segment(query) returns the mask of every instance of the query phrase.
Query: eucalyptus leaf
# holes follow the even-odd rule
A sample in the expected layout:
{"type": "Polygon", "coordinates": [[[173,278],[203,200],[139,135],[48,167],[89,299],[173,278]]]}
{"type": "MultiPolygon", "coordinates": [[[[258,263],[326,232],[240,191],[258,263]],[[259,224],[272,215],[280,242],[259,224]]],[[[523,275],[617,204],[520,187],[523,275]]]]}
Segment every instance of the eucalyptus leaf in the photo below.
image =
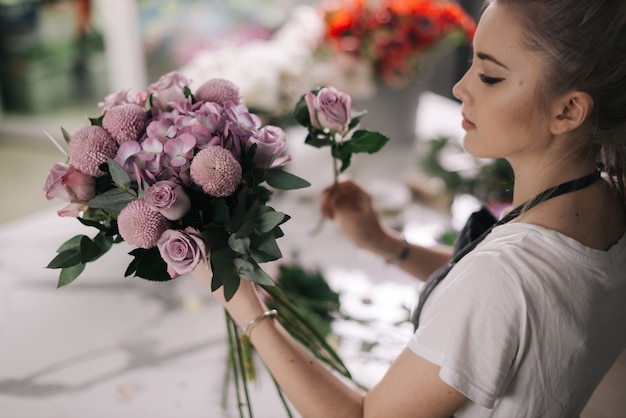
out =
{"type": "Polygon", "coordinates": [[[239,254],[243,254],[245,255],[250,254],[250,238],[246,237],[242,238],[238,238],[234,235],[231,235],[228,241],[229,247],[234,251],[239,254]]]}
{"type": "Polygon", "coordinates": [[[277,226],[281,224],[285,220],[286,214],[272,210],[263,213],[258,221],[257,226],[257,230],[261,233],[266,233],[271,231],[277,226]]]}
{"type": "Polygon", "coordinates": [[[282,254],[274,236],[272,233],[268,233],[261,236],[255,236],[251,245],[251,255],[256,262],[261,263],[277,260],[281,258],[282,254]]]}
{"type": "Polygon", "coordinates": [[[88,202],[88,206],[95,208],[99,208],[119,212],[130,202],[136,198],[123,190],[116,188],[114,188],[103,193],[95,197],[88,202]]]}
{"type": "Polygon", "coordinates": [[[71,283],[83,272],[85,268],[85,264],[81,263],[70,267],[66,267],[62,269],[60,273],[58,282],[57,287],[58,288],[62,287],[71,283]]]}
{"type": "Polygon", "coordinates": [[[238,230],[236,234],[235,234],[237,238],[242,238],[246,237],[250,235],[254,232],[255,228],[255,220],[248,217],[243,223],[238,230]]]}
{"type": "Polygon", "coordinates": [[[235,259],[235,264],[238,268],[242,276],[251,281],[261,285],[273,286],[274,284],[272,278],[263,271],[258,264],[239,258],[235,259]]]}
{"type": "Polygon", "coordinates": [[[281,169],[271,169],[266,172],[265,179],[269,185],[277,189],[284,190],[293,190],[308,187],[311,185],[309,182],[293,174],[287,172],[281,169]]]}
{"type": "Polygon", "coordinates": [[[131,180],[128,174],[121,165],[114,160],[110,158],[107,161],[109,169],[110,174],[112,178],[113,182],[119,186],[123,186],[130,189],[131,184],[131,180]]]}

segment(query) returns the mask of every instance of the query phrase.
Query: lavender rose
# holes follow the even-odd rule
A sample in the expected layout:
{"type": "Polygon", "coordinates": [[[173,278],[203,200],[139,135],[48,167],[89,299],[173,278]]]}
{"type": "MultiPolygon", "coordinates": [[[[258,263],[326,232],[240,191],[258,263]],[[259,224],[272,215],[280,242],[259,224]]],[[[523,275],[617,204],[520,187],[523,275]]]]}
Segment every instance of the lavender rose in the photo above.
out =
{"type": "Polygon", "coordinates": [[[43,189],[48,200],[56,198],[69,202],[71,204],[58,211],[59,216],[78,216],[80,211],[87,208],[87,202],[95,196],[95,179],[91,176],[84,174],[68,164],[57,162],[52,167],[47,178],[43,189]]]}
{"type": "MultiPolygon", "coordinates": [[[[248,149],[255,143],[257,146],[253,159],[254,164],[258,167],[267,168],[271,162],[279,162],[275,159],[282,155],[286,149],[287,145],[287,137],[285,132],[280,127],[268,125],[262,128],[252,137],[251,137],[246,145],[248,149]]],[[[281,161],[284,165],[287,161],[281,161]]]]}
{"type": "Polygon", "coordinates": [[[348,125],[351,119],[351,96],[332,87],[324,87],[316,95],[309,91],[305,96],[305,99],[309,113],[312,126],[319,129],[328,129],[339,133],[344,136],[348,129],[348,125]]]}
{"type": "Polygon", "coordinates": [[[167,264],[167,270],[170,277],[174,279],[180,275],[191,272],[197,266],[199,262],[207,259],[206,248],[200,232],[196,229],[188,226],[184,231],[171,229],[166,230],[158,240],[157,245],[161,256],[167,264]]]}
{"type": "Polygon", "coordinates": [[[181,186],[171,181],[159,181],[151,186],[145,191],[144,200],[151,208],[161,213],[167,219],[173,221],[179,220],[189,212],[191,205],[190,199],[181,186]]]}

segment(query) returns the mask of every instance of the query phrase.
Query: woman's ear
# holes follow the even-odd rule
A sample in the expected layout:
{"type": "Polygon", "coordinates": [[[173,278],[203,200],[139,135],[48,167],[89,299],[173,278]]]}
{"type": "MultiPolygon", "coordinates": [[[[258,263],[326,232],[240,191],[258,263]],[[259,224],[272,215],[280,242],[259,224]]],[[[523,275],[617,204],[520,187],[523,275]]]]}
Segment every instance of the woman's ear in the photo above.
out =
{"type": "Polygon", "coordinates": [[[593,109],[593,99],[588,93],[580,91],[574,91],[560,97],[554,104],[550,129],[552,134],[557,135],[573,131],[583,125],[590,115],[593,109]]]}

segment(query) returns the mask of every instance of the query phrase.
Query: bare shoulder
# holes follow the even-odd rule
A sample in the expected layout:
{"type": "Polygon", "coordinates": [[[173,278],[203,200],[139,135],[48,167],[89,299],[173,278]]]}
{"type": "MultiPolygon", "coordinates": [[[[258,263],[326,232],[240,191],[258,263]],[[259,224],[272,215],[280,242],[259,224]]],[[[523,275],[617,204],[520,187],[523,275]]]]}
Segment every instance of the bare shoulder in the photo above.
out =
{"type": "Polygon", "coordinates": [[[575,193],[568,194],[546,201],[527,213],[520,216],[519,221],[536,225],[555,230],[576,240],[588,247],[601,250],[606,250],[619,240],[626,230],[626,212],[622,201],[613,188],[607,181],[602,181],[590,187],[575,193]]]}

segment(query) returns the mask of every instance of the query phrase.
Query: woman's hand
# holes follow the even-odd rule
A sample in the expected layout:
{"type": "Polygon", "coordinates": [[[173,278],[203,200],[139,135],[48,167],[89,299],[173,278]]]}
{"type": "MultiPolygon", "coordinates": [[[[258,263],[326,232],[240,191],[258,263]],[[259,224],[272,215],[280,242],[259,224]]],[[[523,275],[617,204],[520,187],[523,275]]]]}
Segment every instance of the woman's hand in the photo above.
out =
{"type": "MultiPolygon", "coordinates": [[[[214,296],[229,312],[237,324],[242,326],[250,321],[250,319],[254,318],[267,309],[259,297],[255,284],[248,280],[242,279],[238,288],[234,296],[227,302],[224,295],[223,286],[212,292],[214,296]]],[[[198,264],[192,273],[207,289],[211,290],[211,283],[213,275],[209,262],[198,264]]]]}
{"type": "Polygon", "coordinates": [[[321,211],[324,216],[337,221],[346,236],[354,242],[356,246],[376,252],[376,246],[386,234],[373,207],[370,194],[351,180],[344,180],[325,189],[321,198],[321,211]]]}

